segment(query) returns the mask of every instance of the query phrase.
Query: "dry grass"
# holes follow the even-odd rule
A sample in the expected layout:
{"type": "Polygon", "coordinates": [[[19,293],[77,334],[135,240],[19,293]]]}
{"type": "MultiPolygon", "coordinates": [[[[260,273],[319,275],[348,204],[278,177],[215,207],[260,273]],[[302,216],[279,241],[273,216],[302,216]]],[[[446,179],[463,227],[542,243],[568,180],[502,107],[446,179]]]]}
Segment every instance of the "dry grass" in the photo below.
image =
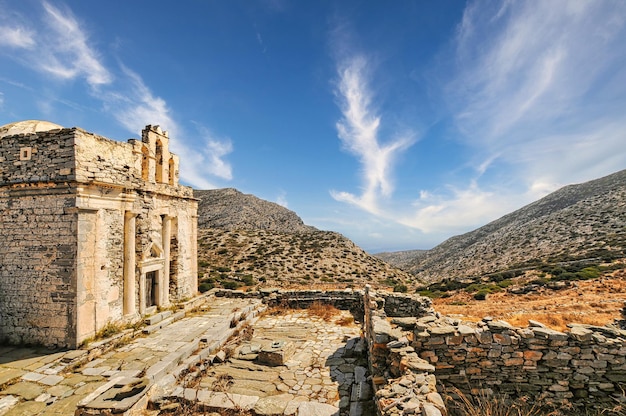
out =
{"type": "Polygon", "coordinates": [[[350,316],[345,316],[338,318],[334,323],[340,326],[350,326],[354,324],[354,317],[350,316]]]}
{"type": "Polygon", "coordinates": [[[332,319],[341,314],[341,310],[331,305],[325,304],[318,301],[314,301],[310,307],[306,309],[307,315],[311,317],[316,317],[320,318],[326,322],[330,322],[332,319]]]}
{"type": "Polygon", "coordinates": [[[519,295],[510,294],[505,291],[489,295],[486,301],[475,300],[471,295],[462,291],[447,298],[434,299],[434,308],[442,314],[460,316],[463,320],[478,321],[487,316],[504,320],[516,326],[527,326],[529,319],[539,321],[556,330],[565,330],[568,323],[578,323],[596,325],[604,325],[621,318],[621,310],[626,299],[626,273],[622,270],[610,276],[588,281],[578,281],[572,287],[558,291],[545,289],[533,294],[519,295]]]}
{"type": "Polygon", "coordinates": [[[554,415],[543,411],[537,406],[529,403],[524,399],[518,399],[514,401],[509,400],[506,396],[499,396],[483,394],[473,396],[465,394],[457,388],[452,388],[449,393],[454,397],[447,396],[447,406],[452,416],[542,416],[554,415]]]}

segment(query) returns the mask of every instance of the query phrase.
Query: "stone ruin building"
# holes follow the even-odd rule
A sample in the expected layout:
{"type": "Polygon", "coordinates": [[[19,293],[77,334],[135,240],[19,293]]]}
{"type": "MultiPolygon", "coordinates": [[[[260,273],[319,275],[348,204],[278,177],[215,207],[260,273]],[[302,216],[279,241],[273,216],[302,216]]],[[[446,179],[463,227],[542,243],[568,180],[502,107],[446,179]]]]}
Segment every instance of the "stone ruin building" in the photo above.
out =
{"type": "Polygon", "coordinates": [[[141,140],[131,139],[126,143],[111,140],[75,127],[70,129],[44,121],[22,121],[0,127],[0,309],[0,343],[49,345],[75,348],[111,322],[132,322],[160,307],[195,296],[197,292],[197,204],[190,187],[179,185],[179,157],[170,153],[168,133],[155,126],[147,126],[142,132],[141,140]]]}

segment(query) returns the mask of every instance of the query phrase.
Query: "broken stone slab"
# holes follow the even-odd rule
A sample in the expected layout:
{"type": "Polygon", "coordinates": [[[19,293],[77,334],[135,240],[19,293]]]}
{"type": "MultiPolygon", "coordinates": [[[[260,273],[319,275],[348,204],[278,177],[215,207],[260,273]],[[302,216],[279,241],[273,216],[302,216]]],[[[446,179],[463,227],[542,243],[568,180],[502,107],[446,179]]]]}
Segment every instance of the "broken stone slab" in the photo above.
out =
{"type": "Polygon", "coordinates": [[[455,333],[456,332],[456,328],[450,325],[444,325],[446,324],[442,325],[441,325],[428,328],[428,331],[433,335],[450,335],[455,333]]]}
{"type": "Polygon", "coordinates": [[[397,348],[401,348],[405,347],[409,345],[409,341],[406,337],[402,337],[397,340],[392,341],[388,343],[387,342],[387,347],[391,349],[397,348]]]}
{"type": "Polygon", "coordinates": [[[210,409],[236,409],[245,411],[249,411],[254,408],[255,405],[260,398],[256,396],[251,396],[229,393],[219,392],[203,389],[197,391],[197,401],[201,403],[210,409]]]}
{"type": "Polygon", "coordinates": [[[147,391],[150,385],[150,380],[146,378],[130,378],[120,377],[105,384],[89,395],[78,403],[81,414],[100,414],[107,410],[113,413],[122,413],[127,411],[141,400],[147,391]]]}
{"type": "Polygon", "coordinates": [[[11,408],[18,404],[19,400],[19,398],[15,396],[11,395],[7,395],[7,396],[0,397],[0,415],[3,414],[7,413],[11,408]]]}
{"type": "Polygon", "coordinates": [[[298,415],[315,416],[333,416],[339,414],[339,408],[336,407],[329,404],[316,402],[302,402],[298,407],[298,415]]]}
{"type": "Polygon", "coordinates": [[[568,340],[568,335],[565,333],[547,328],[533,327],[532,330],[536,337],[545,339],[565,341],[568,340]]]}
{"type": "Polygon", "coordinates": [[[475,329],[467,325],[461,324],[457,327],[457,330],[459,334],[464,336],[467,335],[471,335],[475,333],[475,329]]]}
{"type": "Polygon", "coordinates": [[[265,397],[259,399],[254,406],[253,410],[256,415],[270,416],[283,414],[289,402],[293,400],[295,396],[291,394],[285,393],[283,394],[265,397]]]}
{"type": "Polygon", "coordinates": [[[408,369],[414,372],[426,372],[433,373],[436,368],[427,361],[417,357],[407,357],[402,357],[400,364],[401,371],[408,369]]]}
{"type": "Polygon", "coordinates": [[[414,329],[417,323],[417,318],[415,317],[397,317],[392,319],[392,324],[397,325],[406,330],[409,330],[414,329]]]}
{"type": "Polygon", "coordinates": [[[508,329],[514,329],[514,327],[507,322],[506,321],[498,320],[494,320],[490,321],[486,321],[488,327],[490,331],[495,332],[501,332],[508,329]]]}
{"type": "Polygon", "coordinates": [[[578,341],[585,342],[591,341],[593,333],[593,331],[585,327],[576,325],[577,326],[572,326],[570,332],[570,336],[574,339],[578,341]]]}
{"type": "Polygon", "coordinates": [[[275,341],[262,348],[258,355],[258,362],[272,366],[278,366],[282,365],[292,357],[296,349],[295,343],[288,341],[275,341]]]}

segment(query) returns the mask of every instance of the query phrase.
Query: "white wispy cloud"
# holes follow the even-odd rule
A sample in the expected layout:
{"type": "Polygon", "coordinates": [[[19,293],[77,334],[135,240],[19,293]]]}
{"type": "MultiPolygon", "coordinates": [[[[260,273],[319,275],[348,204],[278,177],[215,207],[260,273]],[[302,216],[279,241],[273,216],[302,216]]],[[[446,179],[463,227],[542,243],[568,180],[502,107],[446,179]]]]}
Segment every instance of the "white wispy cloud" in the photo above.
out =
{"type": "Polygon", "coordinates": [[[110,83],[113,79],[110,73],[101,62],[96,50],[89,45],[86,31],[67,7],[63,9],[54,6],[47,2],[43,2],[43,7],[46,13],[46,21],[49,32],[52,36],[43,41],[40,51],[45,53],[42,60],[40,56],[40,68],[60,78],[71,79],[82,76],[92,87],[110,83]]]}
{"type": "Polygon", "coordinates": [[[34,32],[27,28],[26,27],[6,25],[0,25],[0,46],[6,46],[14,48],[24,48],[28,49],[35,46],[34,32]]]}
{"type": "Polygon", "coordinates": [[[347,192],[331,191],[331,195],[337,200],[355,205],[368,212],[372,213],[381,214],[380,199],[390,197],[393,191],[393,183],[391,177],[397,155],[412,145],[414,141],[414,134],[410,132],[405,132],[394,138],[383,143],[379,140],[381,119],[373,107],[372,96],[368,83],[367,60],[361,55],[344,60],[338,67],[339,77],[337,94],[343,117],[336,125],[339,137],[345,150],[357,157],[361,163],[362,173],[362,193],[358,195],[347,192]]]}
{"type": "MultiPolygon", "coordinates": [[[[64,5],[56,6],[44,1],[42,5],[44,14],[40,22],[26,22],[25,17],[19,16],[24,23],[19,26],[12,26],[1,23],[7,20],[5,15],[0,21],[0,45],[19,49],[12,57],[29,68],[57,79],[69,80],[84,79],[89,87],[88,94],[101,101],[105,110],[131,133],[138,134],[146,124],[157,124],[169,132],[171,140],[171,150],[186,161],[181,166],[180,176],[183,181],[195,187],[207,189],[215,187],[209,178],[214,177],[227,180],[232,179],[232,168],[224,158],[233,148],[231,139],[217,139],[201,126],[196,125],[202,139],[200,145],[194,145],[187,139],[189,132],[180,126],[166,100],[153,93],[138,74],[120,62],[118,70],[110,68],[102,61],[100,51],[90,42],[87,29],[74,15],[69,7],[64,5]]],[[[38,100],[41,113],[53,115],[55,102],[63,102],[57,97],[53,100],[38,100]]]]}
{"type": "Polygon", "coordinates": [[[539,198],[565,184],[585,181],[625,168],[626,116],[623,111],[626,106],[626,50],[623,46],[626,36],[626,3],[619,1],[600,2],[557,0],[546,2],[493,2],[478,0],[469,3],[457,29],[454,52],[457,65],[445,90],[463,143],[471,150],[467,160],[474,172],[463,186],[450,186],[444,191],[423,194],[414,204],[415,211],[403,217],[403,223],[430,233],[446,230],[453,232],[465,231],[539,198]],[[512,186],[501,186],[492,181],[496,178],[512,186]]]}

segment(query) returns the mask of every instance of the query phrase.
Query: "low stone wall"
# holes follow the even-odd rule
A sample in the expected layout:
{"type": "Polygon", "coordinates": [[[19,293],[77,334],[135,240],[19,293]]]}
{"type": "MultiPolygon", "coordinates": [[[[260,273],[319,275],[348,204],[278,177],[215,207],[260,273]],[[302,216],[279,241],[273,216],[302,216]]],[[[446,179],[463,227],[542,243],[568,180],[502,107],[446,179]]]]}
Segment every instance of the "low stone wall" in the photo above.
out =
{"type": "Polygon", "coordinates": [[[259,291],[247,292],[235,291],[223,289],[219,289],[214,292],[216,296],[248,298],[260,298],[269,306],[284,306],[292,308],[309,308],[313,303],[317,302],[333,306],[339,309],[351,311],[359,320],[363,318],[363,291],[350,289],[329,291],[313,290],[307,291],[268,289],[263,289],[259,291]]]}
{"type": "Polygon", "coordinates": [[[467,394],[490,394],[495,392],[512,397],[528,396],[543,403],[561,405],[570,403],[577,407],[593,407],[600,409],[610,407],[625,399],[623,389],[626,385],[626,331],[615,328],[575,325],[567,332],[555,331],[537,323],[528,328],[516,328],[503,321],[496,321],[486,318],[474,327],[456,320],[432,316],[418,320],[414,328],[408,331],[412,347],[419,352],[419,356],[434,366],[438,382],[448,387],[453,386],[467,394]]]}

